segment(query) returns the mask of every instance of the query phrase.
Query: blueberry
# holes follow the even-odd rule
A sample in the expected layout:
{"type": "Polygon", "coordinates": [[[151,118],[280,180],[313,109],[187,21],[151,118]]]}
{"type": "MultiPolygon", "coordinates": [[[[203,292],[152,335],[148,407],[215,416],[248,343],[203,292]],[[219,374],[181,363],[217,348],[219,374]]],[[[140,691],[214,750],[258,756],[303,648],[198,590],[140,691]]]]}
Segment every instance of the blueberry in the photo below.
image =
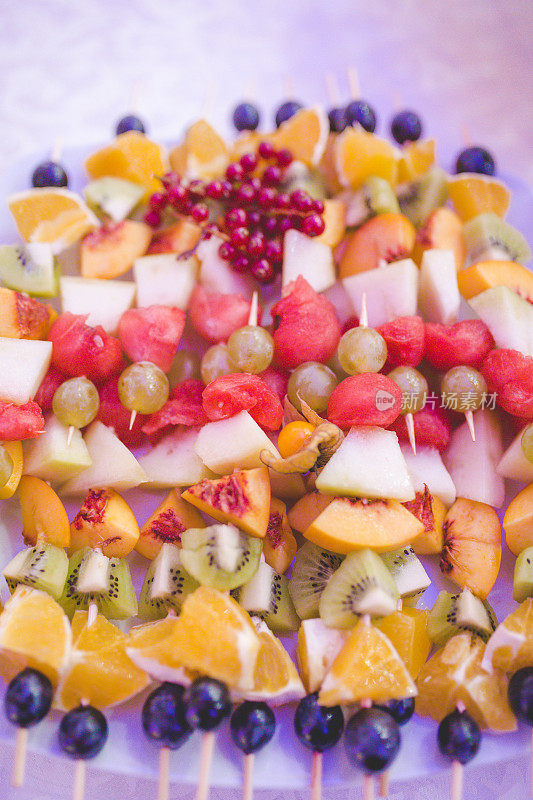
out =
{"type": "Polygon", "coordinates": [[[513,711],[517,718],[528,725],[533,726],[533,667],[524,667],[516,672],[510,679],[508,689],[508,694],[509,702],[513,711]]]}
{"type": "Polygon", "coordinates": [[[53,695],[53,690],[50,680],[42,673],[30,668],[26,668],[21,672],[9,683],[4,701],[5,712],[8,719],[17,726],[27,728],[41,721],[50,711],[53,695]]]}
{"type": "Polygon", "coordinates": [[[485,149],[479,146],[473,146],[467,148],[460,152],[457,158],[455,169],[456,173],[478,173],[488,175],[494,175],[496,168],[493,156],[485,149]]]}
{"type": "Polygon", "coordinates": [[[134,115],[128,115],[119,120],[116,126],[115,132],[117,136],[129,131],[138,131],[142,133],[146,133],[145,125],[141,119],[134,115]]]}
{"type": "Polygon", "coordinates": [[[399,725],[405,725],[411,718],[415,709],[415,702],[414,698],[406,698],[398,700],[391,700],[385,703],[380,703],[379,706],[390,713],[399,725]]]}
{"type": "Polygon", "coordinates": [[[416,141],[422,136],[422,123],[420,117],[414,112],[410,110],[404,110],[397,113],[393,118],[391,124],[391,133],[396,142],[401,145],[408,141],[416,141]]]}
{"type": "Polygon", "coordinates": [[[53,161],[47,161],[39,164],[35,169],[32,176],[32,185],[34,188],[57,187],[68,187],[68,176],[62,165],[53,161]]]}
{"type": "Polygon", "coordinates": [[[231,703],[228,690],[225,684],[217,680],[205,677],[195,680],[188,688],[185,694],[185,701],[187,705],[186,718],[189,725],[193,728],[198,728],[203,731],[210,731],[217,727],[231,711],[231,703]]]}
{"type": "Polygon", "coordinates": [[[468,713],[456,709],[442,719],[439,725],[437,737],[439,748],[442,754],[451,760],[457,760],[463,765],[469,762],[477,753],[480,745],[481,737],[480,729],[477,724],[468,713]]]}
{"type": "Polygon", "coordinates": [[[260,122],[260,116],[258,108],[254,105],[248,102],[243,102],[236,106],[233,112],[233,124],[238,131],[250,130],[251,131],[256,130],[260,122]]]}
{"type": "Polygon", "coordinates": [[[237,707],[233,713],[230,722],[231,736],[236,746],[246,755],[256,752],[266,745],[272,739],[275,729],[275,717],[273,712],[266,703],[246,701],[237,707]]]}
{"type": "Polygon", "coordinates": [[[182,686],[171,683],[164,683],[151,693],[145,702],[142,711],[142,725],[146,736],[161,745],[172,749],[176,749],[183,744],[193,731],[186,719],[186,704],[184,698],[185,691],[182,686]]]}
{"type": "Polygon", "coordinates": [[[391,764],[398,752],[401,740],[399,726],[389,712],[377,707],[362,709],[353,715],[347,724],[344,737],[346,753],[354,766],[361,768],[367,772],[377,772],[387,768],[391,764]]]}
{"type": "Polygon", "coordinates": [[[84,706],[80,705],[64,715],[61,721],[58,734],[59,744],[63,751],[74,759],[89,759],[98,755],[105,745],[108,734],[108,726],[105,716],[97,709],[88,705],[84,706]]]}
{"type": "Polygon", "coordinates": [[[375,111],[366,101],[360,100],[354,100],[348,104],[345,110],[347,122],[347,124],[353,126],[357,124],[361,125],[367,132],[373,133],[375,130],[377,122],[375,111]]]}
{"type": "Polygon", "coordinates": [[[277,110],[275,116],[275,122],[277,128],[284,122],[294,116],[297,112],[303,108],[302,104],[292,99],[281,104],[277,110]]]}
{"type": "Polygon", "coordinates": [[[347,126],[348,122],[347,120],[346,109],[338,107],[339,108],[332,108],[328,113],[330,131],[336,133],[341,133],[347,126]]]}
{"type": "Polygon", "coordinates": [[[302,744],[315,751],[322,752],[334,746],[341,738],[344,727],[344,718],[340,706],[326,707],[318,705],[318,692],[307,696],[300,701],[296,709],[294,720],[295,731],[302,744]]]}

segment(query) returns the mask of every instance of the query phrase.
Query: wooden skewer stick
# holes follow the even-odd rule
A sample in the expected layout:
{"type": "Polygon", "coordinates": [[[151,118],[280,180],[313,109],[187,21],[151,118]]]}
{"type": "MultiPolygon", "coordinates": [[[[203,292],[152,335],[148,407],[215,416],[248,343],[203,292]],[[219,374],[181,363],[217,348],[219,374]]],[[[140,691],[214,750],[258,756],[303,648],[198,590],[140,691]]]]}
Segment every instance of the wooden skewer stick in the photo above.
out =
{"type": "Polygon", "coordinates": [[[461,137],[465,146],[470,147],[472,143],[469,127],[465,124],[461,124],[461,137]]]}
{"type": "Polygon", "coordinates": [[[477,441],[476,440],[475,430],[472,410],[469,409],[464,412],[466,420],[471,436],[473,442],[477,441]]]}
{"type": "Polygon", "coordinates": [[[253,784],[254,762],[254,754],[251,753],[244,756],[243,777],[243,789],[242,800],[252,800],[253,796],[253,784]]]}
{"type": "Polygon", "coordinates": [[[12,785],[15,787],[20,787],[24,784],[27,743],[28,739],[28,728],[19,727],[17,730],[12,778],[12,785]]]}
{"type": "Polygon", "coordinates": [[[360,85],[357,71],[353,65],[350,65],[347,70],[350,93],[351,99],[355,100],[359,99],[360,95],[360,85]]]}
{"type": "Polygon", "coordinates": [[[135,421],[137,415],[137,411],[136,410],[132,410],[131,412],[129,426],[129,430],[131,430],[135,421]]]}
{"type": "Polygon", "coordinates": [[[379,780],[379,797],[383,798],[387,798],[389,793],[390,775],[389,770],[387,770],[381,774],[379,780]]]}
{"type": "Polygon", "coordinates": [[[313,753],[311,780],[311,800],[321,800],[322,790],[322,777],[323,753],[315,750],[313,753]]]}
{"type": "MultiPolygon", "coordinates": [[[[72,800],[83,800],[85,792],[86,762],[85,759],[78,759],[75,764],[74,775],[74,782],[72,800]]],[[[91,602],[88,609],[87,623],[87,627],[91,627],[95,622],[98,612],[97,603],[91,602]]],[[[86,697],[81,700],[81,705],[87,705],[90,703],[86,697]]]]}
{"type": "Polygon", "coordinates": [[[166,747],[160,747],[159,766],[159,776],[157,800],[168,800],[169,796],[169,777],[170,755],[170,748],[166,747]]]}
{"type": "Polygon", "coordinates": [[[409,411],[405,416],[405,421],[407,429],[410,444],[414,455],[416,455],[416,443],[414,427],[414,421],[413,414],[409,411]]]}
{"type": "Polygon", "coordinates": [[[328,99],[330,103],[334,106],[339,106],[341,102],[339,87],[335,75],[330,71],[328,71],[325,76],[326,87],[328,99]]]}
{"type": "Polygon", "coordinates": [[[288,99],[292,99],[295,94],[294,77],[290,74],[286,74],[284,78],[284,85],[286,94],[288,99]]]}
{"type": "Polygon", "coordinates": [[[396,113],[402,109],[402,97],[399,91],[396,89],[393,93],[393,108],[396,113]]]}
{"type": "MultiPolygon", "coordinates": [[[[457,759],[452,762],[452,779],[450,800],[461,800],[463,793],[463,766],[457,759]]],[[[458,701],[456,705],[457,710],[462,714],[465,710],[465,706],[462,701],[458,701]]]]}
{"type": "Polygon", "coordinates": [[[74,431],[75,430],[74,426],[70,425],[68,429],[67,438],[67,447],[70,447],[74,431]]]}
{"type": "Polygon", "coordinates": [[[250,311],[248,321],[248,326],[257,326],[258,322],[258,292],[254,290],[252,297],[250,311]]]}
{"type": "MultiPolygon", "coordinates": [[[[374,790],[374,780],[372,774],[365,774],[363,778],[363,800],[374,800],[375,795],[374,790]]],[[[361,699],[361,708],[370,708],[372,705],[372,701],[367,698],[361,699]]],[[[369,615],[364,615],[363,618],[366,624],[370,624],[370,619],[369,615]]]]}
{"type": "Polygon", "coordinates": [[[131,89],[129,108],[132,114],[138,114],[139,111],[140,101],[142,94],[142,81],[135,81],[131,89]]]}
{"type": "Polygon", "coordinates": [[[196,796],[196,800],[207,800],[209,793],[209,785],[210,771],[214,747],[215,735],[215,731],[206,731],[203,735],[199,778],[196,796]]]}
{"type": "Polygon", "coordinates": [[[61,159],[63,147],[63,137],[57,137],[54,143],[51,154],[51,161],[54,163],[59,163],[61,159]]]}
{"type": "Polygon", "coordinates": [[[367,301],[366,292],[363,292],[361,299],[360,319],[359,324],[360,327],[368,327],[368,322],[367,301]]]}

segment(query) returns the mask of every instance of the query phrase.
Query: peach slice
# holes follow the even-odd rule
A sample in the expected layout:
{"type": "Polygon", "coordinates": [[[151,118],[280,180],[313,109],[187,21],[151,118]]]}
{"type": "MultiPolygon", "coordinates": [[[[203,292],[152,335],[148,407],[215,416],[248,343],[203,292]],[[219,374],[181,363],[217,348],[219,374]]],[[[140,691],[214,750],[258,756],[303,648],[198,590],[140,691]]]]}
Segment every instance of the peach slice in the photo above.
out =
{"type": "Polygon", "coordinates": [[[519,492],[511,502],[508,507],[503,520],[503,526],[506,536],[506,542],[508,547],[514,555],[518,556],[523,550],[533,545],[533,483],[531,483],[519,492]]]}
{"type": "Polygon", "coordinates": [[[233,474],[210,480],[204,480],[183,492],[181,496],[190,503],[220,522],[231,523],[252,536],[264,538],[268,529],[270,501],[270,484],[268,470],[265,466],[256,469],[236,471],[233,474]]]}
{"type": "Polygon", "coordinates": [[[131,268],[135,259],[144,255],[150,243],[152,236],[151,227],[141,222],[130,220],[125,220],[118,223],[106,224],[84,237],[81,244],[80,257],[80,272],[83,277],[110,279],[121,276],[131,268]]]}
{"type": "Polygon", "coordinates": [[[435,554],[441,552],[443,547],[443,526],[446,513],[446,507],[439,498],[431,494],[426,485],[423,492],[416,492],[415,499],[402,504],[424,525],[424,532],[410,544],[417,555],[435,554]]]}
{"type": "Polygon", "coordinates": [[[63,504],[53,489],[41,479],[26,475],[21,477],[18,486],[18,493],[22,516],[23,536],[26,543],[34,546],[41,540],[57,547],[68,547],[70,543],[70,528],[68,518],[63,504]]]}
{"type": "Polygon", "coordinates": [[[176,490],[172,489],[141,528],[139,538],[135,546],[137,552],[149,559],[155,559],[163,544],[173,544],[181,547],[181,533],[190,528],[205,528],[205,523],[199,512],[177,494],[176,490]]]}
{"type": "Polygon", "coordinates": [[[292,562],[297,550],[297,544],[287,517],[286,504],[272,496],[267,532],[263,542],[263,552],[266,562],[279,574],[284,574],[292,562]]]}
{"type": "Polygon", "coordinates": [[[134,548],[139,537],[139,527],[134,515],[126,501],[114,489],[104,488],[97,488],[89,490],[82,506],[70,525],[71,539],[71,548],[74,552],[87,546],[101,549],[102,553],[108,557],[124,558],[134,548]]]}
{"type": "Polygon", "coordinates": [[[488,289],[498,286],[505,286],[528,301],[533,303],[533,273],[521,264],[512,261],[490,260],[474,264],[460,271],[457,275],[459,290],[463,297],[468,300],[488,289]]]}
{"type": "Polygon", "coordinates": [[[314,521],[333,501],[334,497],[321,494],[317,489],[305,495],[295,503],[288,514],[288,521],[292,528],[300,533],[304,533],[314,521]]]}
{"type": "Polygon", "coordinates": [[[413,258],[420,266],[424,251],[428,249],[449,249],[454,252],[457,270],[461,269],[465,261],[466,255],[466,246],[463,233],[463,224],[457,213],[446,207],[439,207],[431,213],[421,228],[417,232],[413,250],[413,258]]]}
{"type": "Polygon", "coordinates": [[[0,287],[0,336],[11,338],[20,338],[37,340],[46,338],[50,327],[57,314],[50,305],[46,305],[31,297],[4,287],[0,287]]]}
{"type": "Polygon", "coordinates": [[[171,253],[176,253],[181,254],[193,249],[199,241],[201,229],[195,224],[186,219],[181,219],[177,223],[154,234],[147,252],[148,255],[171,253]]]}
{"type": "Polygon", "coordinates": [[[324,208],[323,217],[325,225],[325,229],[321,235],[315,238],[319,241],[331,247],[335,247],[341,242],[346,230],[346,204],[341,200],[332,198],[324,200],[324,208]]]}
{"type": "Polygon", "coordinates": [[[339,278],[345,278],[358,273],[374,269],[384,261],[388,263],[410,257],[415,241],[416,231],[411,222],[403,214],[390,212],[375,216],[366,222],[348,238],[347,245],[340,263],[339,272],[339,278]]]}

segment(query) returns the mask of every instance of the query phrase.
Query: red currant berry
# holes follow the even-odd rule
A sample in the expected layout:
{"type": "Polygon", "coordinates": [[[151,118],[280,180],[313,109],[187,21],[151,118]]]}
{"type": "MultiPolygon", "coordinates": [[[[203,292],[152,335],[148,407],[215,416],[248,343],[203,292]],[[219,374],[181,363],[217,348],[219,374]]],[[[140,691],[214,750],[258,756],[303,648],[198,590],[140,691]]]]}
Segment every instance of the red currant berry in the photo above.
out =
{"type": "Polygon", "coordinates": [[[299,189],[301,190],[296,190],[291,193],[290,196],[291,201],[294,208],[305,213],[306,213],[312,210],[314,202],[312,198],[303,190],[299,189]]]}
{"type": "Polygon", "coordinates": [[[240,227],[232,230],[231,235],[231,243],[237,247],[241,247],[247,244],[250,234],[248,228],[244,227],[240,227]]]}
{"type": "Polygon", "coordinates": [[[272,188],[267,186],[261,188],[257,194],[257,201],[260,206],[264,208],[271,208],[274,204],[277,196],[275,190],[272,188]]]}
{"type": "Polygon", "coordinates": [[[304,218],[301,224],[301,229],[304,234],[310,237],[319,236],[325,230],[325,224],[322,218],[319,214],[313,214],[304,218]]]}
{"type": "Polygon", "coordinates": [[[182,205],[189,199],[189,193],[188,189],[178,184],[169,187],[167,194],[169,203],[175,208],[181,209],[182,205]]]}
{"type": "Polygon", "coordinates": [[[157,211],[162,210],[166,206],[167,202],[167,197],[166,193],[156,192],[149,197],[149,204],[151,209],[157,211]]]}
{"type": "Polygon", "coordinates": [[[274,186],[280,183],[282,175],[281,170],[278,166],[274,165],[270,165],[264,171],[262,180],[264,185],[269,186],[274,186]]]}
{"type": "Polygon", "coordinates": [[[248,271],[250,264],[250,259],[246,255],[239,253],[231,262],[232,269],[237,272],[242,273],[248,271]]]}
{"type": "Polygon", "coordinates": [[[252,259],[258,259],[263,253],[265,249],[265,239],[263,234],[258,231],[251,235],[248,241],[247,251],[252,259]]]}
{"type": "Polygon", "coordinates": [[[316,199],[318,200],[314,200],[313,205],[313,210],[318,214],[323,214],[325,209],[325,208],[324,204],[322,200],[316,199]]]}
{"type": "Polygon", "coordinates": [[[279,229],[279,225],[278,218],[275,216],[264,217],[262,225],[263,231],[267,237],[271,238],[278,233],[279,229]]]}
{"type": "Polygon", "coordinates": [[[154,228],[158,227],[161,223],[161,216],[156,210],[151,210],[146,213],[144,217],[146,224],[154,228]]]}
{"type": "Polygon", "coordinates": [[[229,182],[236,182],[242,180],[244,172],[242,166],[238,163],[232,163],[228,165],[225,175],[229,182]]]}
{"type": "Polygon", "coordinates": [[[282,242],[278,239],[272,239],[266,242],[264,250],[264,255],[266,259],[272,262],[277,262],[281,260],[282,256],[282,242]]]}
{"type": "Polygon", "coordinates": [[[275,156],[276,152],[272,144],[266,141],[262,141],[258,147],[258,153],[261,158],[267,160],[272,158],[275,156]]]}
{"type": "Polygon", "coordinates": [[[206,185],[205,190],[206,196],[212,199],[220,199],[223,194],[223,183],[219,180],[214,180],[206,185]]]}
{"type": "Polygon", "coordinates": [[[199,223],[204,222],[208,219],[209,213],[208,206],[204,203],[198,203],[192,207],[191,212],[191,216],[194,221],[199,223]]]}
{"type": "Polygon", "coordinates": [[[242,227],[246,225],[247,219],[247,215],[245,210],[241,208],[236,207],[231,209],[226,213],[225,217],[225,221],[227,228],[232,229],[242,227]]]}
{"type": "Polygon", "coordinates": [[[251,270],[252,275],[261,283],[266,284],[271,283],[275,277],[275,271],[271,263],[266,259],[264,258],[257,261],[252,265],[251,270]]]}
{"type": "Polygon", "coordinates": [[[276,159],[277,163],[279,167],[283,169],[287,167],[292,163],[293,159],[292,153],[287,149],[283,149],[277,152],[276,159]]]}
{"type": "Polygon", "coordinates": [[[261,223],[262,217],[260,212],[256,210],[251,210],[248,214],[248,224],[250,228],[257,228],[261,223]]]}
{"type": "Polygon", "coordinates": [[[235,247],[229,242],[223,242],[218,249],[218,253],[221,259],[228,261],[233,259],[235,255],[236,251],[235,247]]]}
{"type": "Polygon", "coordinates": [[[285,193],[279,193],[276,199],[276,208],[282,210],[286,210],[290,208],[291,202],[289,196],[285,193]]]}
{"type": "Polygon", "coordinates": [[[231,196],[232,192],[232,185],[229,181],[225,180],[221,180],[222,190],[222,197],[224,198],[228,198],[231,196]]]}
{"type": "Polygon", "coordinates": [[[289,216],[281,216],[278,221],[278,225],[279,233],[283,234],[284,233],[293,227],[294,227],[293,222],[293,218],[289,216]]]}
{"type": "Polygon", "coordinates": [[[255,192],[259,191],[259,190],[262,186],[261,180],[258,177],[254,176],[253,178],[252,176],[248,182],[250,186],[251,185],[255,192]]]}
{"type": "Polygon", "coordinates": [[[180,177],[176,173],[172,172],[166,172],[161,179],[161,181],[165,187],[175,184],[180,183],[180,177]]]}
{"type": "Polygon", "coordinates": [[[245,153],[240,159],[240,164],[245,173],[249,173],[253,172],[256,168],[258,164],[257,156],[253,153],[245,153]]]}
{"type": "Polygon", "coordinates": [[[236,193],[236,200],[240,203],[244,205],[250,204],[254,201],[256,193],[250,183],[245,183],[239,187],[236,193]]]}

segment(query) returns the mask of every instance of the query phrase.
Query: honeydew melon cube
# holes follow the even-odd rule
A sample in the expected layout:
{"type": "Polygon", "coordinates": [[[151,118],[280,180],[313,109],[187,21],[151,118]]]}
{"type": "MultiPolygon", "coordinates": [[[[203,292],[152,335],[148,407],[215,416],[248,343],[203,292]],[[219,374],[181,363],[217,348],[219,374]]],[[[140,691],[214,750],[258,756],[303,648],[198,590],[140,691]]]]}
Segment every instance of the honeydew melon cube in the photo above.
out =
{"type": "Polygon", "coordinates": [[[458,318],[461,299],[458,286],[455,256],[452,250],[431,248],[424,252],[421,264],[419,288],[419,308],[426,321],[434,323],[447,324],[454,324],[458,318]]]}
{"type": "Polygon", "coordinates": [[[48,341],[8,338],[0,336],[0,400],[6,401],[22,405],[33,399],[48,369],[52,354],[52,343],[48,341]]]}
{"type": "Polygon", "coordinates": [[[456,500],[456,490],[452,479],[443,462],[439,451],[435,448],[417,445],[416,456],[409,445],[403,443],[400,447],[412,481],[415,492],[423,492],[426,484],[432,495],[436,496],[449,508],[456,500]]]}
{"type": "Polygon", "coordinates": [[[339,496],[394,499],[403,502],[414,499],[415,491],[395,432],[372,426],[352,427],[339,447],[327,463],[316,480],[316,489],[321,493],[339,496]]]}
{"type": "Polygon", "coordinates": [[[67,276],[60,279],[61,308],[63,312],[88,315],[87,324],[91,326],[101,325],[110,335],[116,333],[120,318],[124,312],[133,306],[135,300],[136,286],[134,282],[100,279],[92,279],[67,276]]]}
{"type": "Polygon", "coordinates": [[[136,294],[136,302],[138,307],[146,308],[151,305],[157,304],[176,307],[186,310],[198,277],[199,263],[196,257],[180,260],[176,254],[171,253],[141,257],[134,262],[133,273],[137,289],[136,294]]]}
{"type": "Polygon", "coordinates": [[[195,451],[194,447],[198,434],[198,428],[182,429],[178,428],[163,438],[147,453],[139,458],[139,464],[146,473],[149,487],[159,487],[189,486],[204,479],[213,477],[213,473],[207,468],[195,451]]]}
{"type": "Polygon", "coordinates": [[[533,356],[533,306],[517,294],[505,286],[497,286],[486,290],[469,300],[469,305],[484,322],[488,327],[498,347],[517,350],[528,356],[533,356]]]}
{"type": "Polygon", "coordinates": [[[111,429],[96,419],[87,429],[84,438],[92,463],[89,467],[67,481],[61,488],[61,493],[67,495],[76,495],[85,494],[91,487],[113,488],[118,491],[124,491],[135,487],[147,481],[147,475],[137,460],[126,446],[122,443],[111,429]]]}
{"type": "Polygon", "coordinates": [[[345,289],[340,279],[322,293],[334,306],[336,315],[341,326],[343,326],[350,318],[354,316],[354,310],[352,302],[345,289]]]}
{"type": "Polygon", "coordinates": [[[250,469],[263,466],[260,457],[261,450],[266,449],[278,456],[277,450],[268,437],[247,411],[243,411],[229,418],[206,424],[201,429],[195,444],[194,450],[208,468],[221,475],[231,473],[235,468],[242,469],[250,469]]]}
{"type": "Polygon", "coordinates": [[[202,241],[197,249],[196,254],[200,262],[199,283],[209,292],[215,292],[225,294],[240,294],[247,299],[251,298],[256,287],[251,277],[238,273],[231,269],[228,262],[220,258],[218,251],[222,241],[219,237],[213,235],[210,239],[202,241]]]}
{"type": "Polygon", "coordinates": [[[366,295],[366,300],[369,326],[377,327],[391,321],[399,316],[411,316],[416,314],[418,290],[419,272],[417,267],[413,260],[408,258],[378,268],[355,274],[343,280],[344,287],[352,303],[355,312],[359,317],[360,313],[363,295],[366,295]]]}
{"type": "Polygon", "coordinates": [[[60,485],[70,478],[92,465],[92,461],[80,430],[73,428],[71,438],[68,442],[69,427],[62,424],[54,415],[50,415],[45,422],[45,430],[38,439],[28,441],[24,443],[23,473],[37,477],[56,485],[60,485]]]}
{"type": "Polygon", "coordinates": [[[290,230],[285,233],[283,248],[282,285],[285,286],[289,283],[295,281],[299,275],[303,276],[316,292],[324,291],[335,283],[336,278],[331,247],[296,230],[290,230]]]}
{"type": "Polygon", "coordinates": [[[504,453],[499,461],[496,469],[498,474],[505,478],[528,483],[533,482],[533,464],[525,456],[522,450],[521,441],[523,431],[520,431],[504,453]]]}

